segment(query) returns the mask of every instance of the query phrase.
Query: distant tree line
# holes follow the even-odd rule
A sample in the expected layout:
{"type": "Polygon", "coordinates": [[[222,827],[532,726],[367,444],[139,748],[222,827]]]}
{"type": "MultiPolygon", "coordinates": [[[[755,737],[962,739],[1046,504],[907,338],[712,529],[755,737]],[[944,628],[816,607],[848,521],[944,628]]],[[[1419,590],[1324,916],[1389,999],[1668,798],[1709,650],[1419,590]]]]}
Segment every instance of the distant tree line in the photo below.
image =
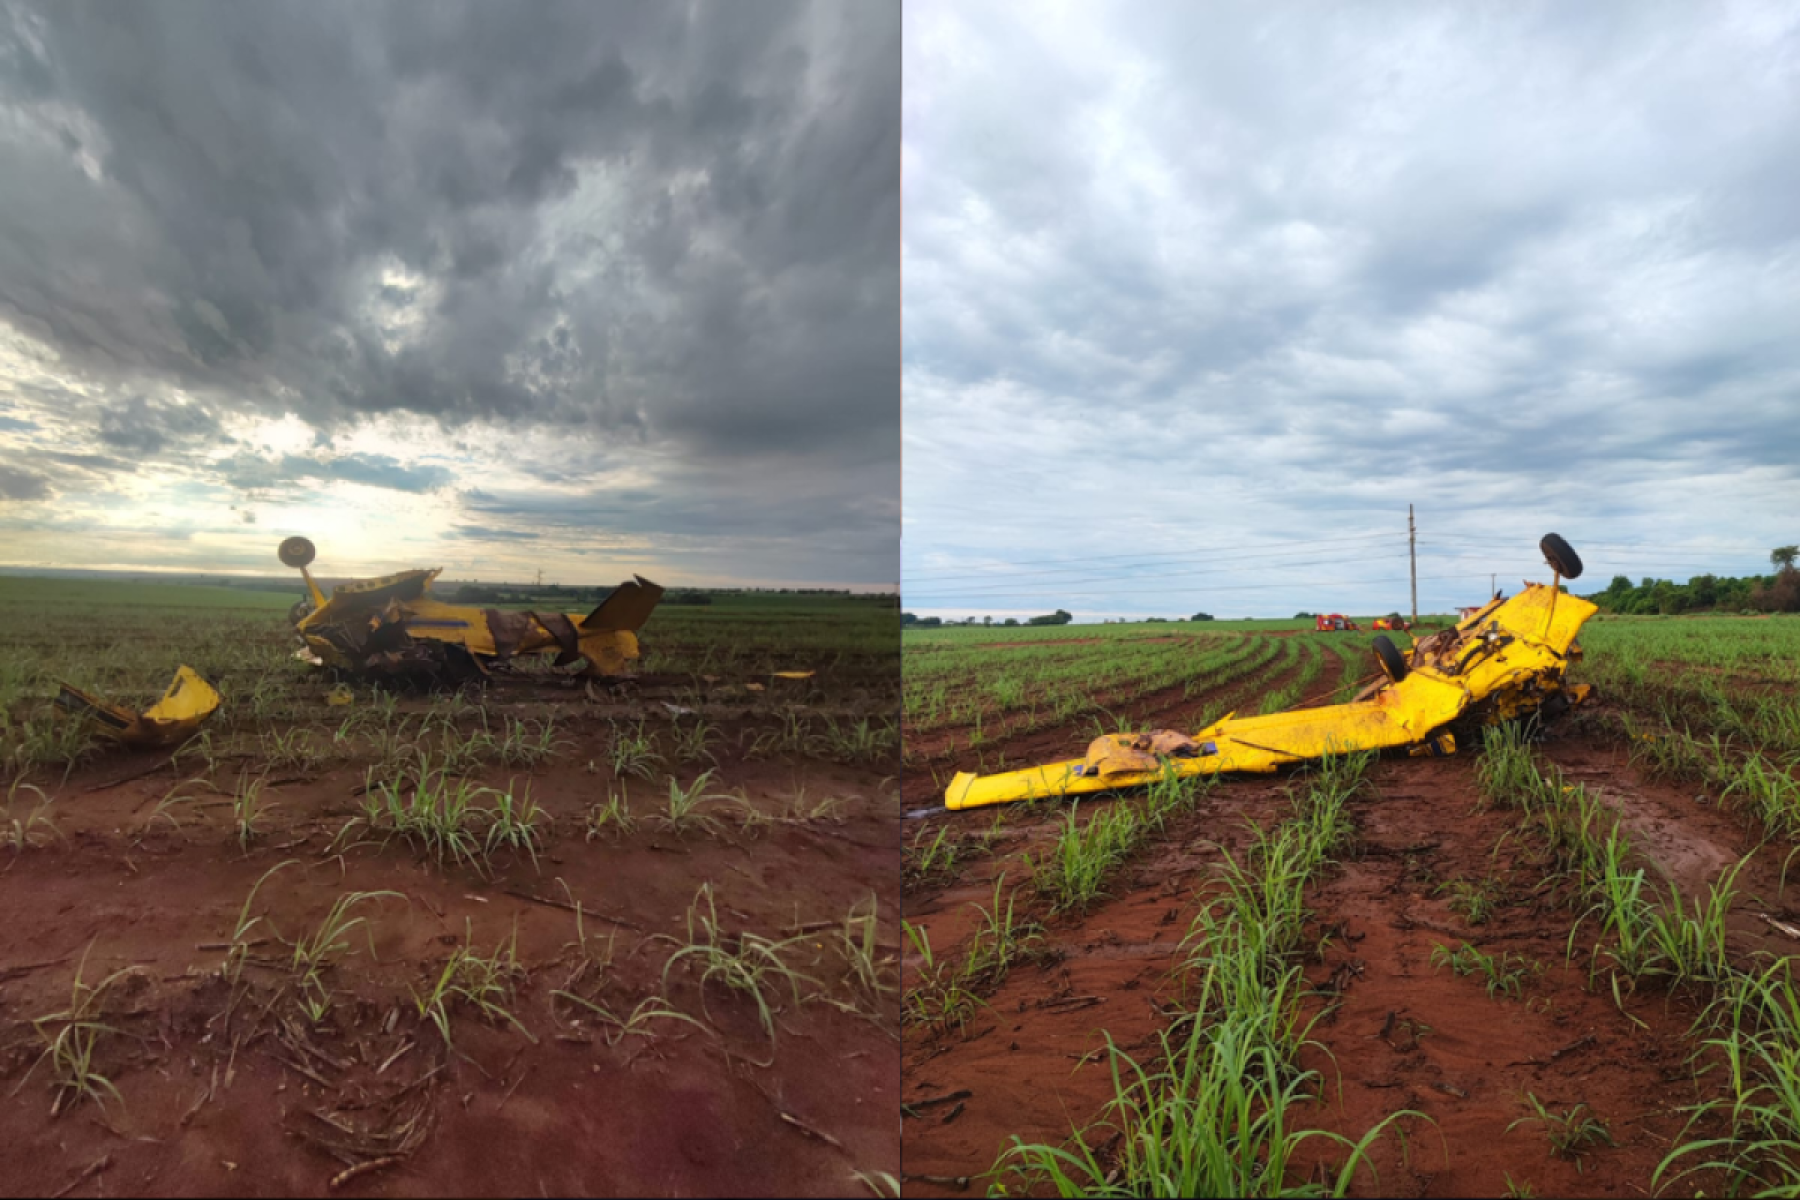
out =
{"type": "Polygon", "coordinates": [[[1615,575],[1606,590],[1586,597],[1604,611],[1628,615],[1674,614],[1709,611],[1736,612],[1800,612],[1800,570],[1794,566],[1800,547],[1784,545],[1771,552],[1770,561],[1778,569],[1773,576],[1721,577],[1709,574],[1692,577],[1685,583],[1647,577],[1634,585],[1627,576],[1615,575]]]}
{"type": "MultiPolygon", "coordinates": [[[[938,617],[921,617],[909,612],[902,612],[902,625],[906,627],[923,628],[989,626],[1019,627],[1022,622],[1010,617],[996,623],[991,616],[977,617],[972,616],[960,621],[953,619],[947,621],[938,617]]],[[[1061,625],[1072,623],[1073,618],[1069,612],[1059,609],[1053,613],[1028,618],[1022,623],[1030,626],[1061,625]]],[[[1159,622],[1182,621],[1184,618],[1145,617],[1102,622],[1107,623],[1159,622]]],[[[1212,614],[1202,612],[1185,619],[1192,621],[1211,621],[1215,619],[1212,614]]]]}
{"type": "MultiPolygon", "coordinates": [[[[455,602],[469,605],[566,601],[571,605],[599,605],[613,592],[613,587],[582,587],[566,585],[496,584],[470,582],[452,585],[445,593],[455,602]]],[[[844,589],[812,588],[714,588],[702,590],[669,591],[661,602],[666,605],[711,606],[719,596],[748,595],[832,596],[882,607],[898,607],[898,595],[891,593],[852,593],[844,589]]]]}
{"type": "Polygon", "coordinates": [[[578,587],[563,585],[520,585],[472,583],[458,584],[447,598],[456,603],[472,605],[529,602],[539,600],[565,601],[570,605],[599,605],[614,589],[610,587],[578,587]]]}
{"type": "MultiPolygon", "coordinates": [[[[598,586],[441,580],[434,590],[439,599],[470,605],[537,602],[574,607],[600,604],[614,589],[610,586],[598,586]]],[[[714,604],[714,596],[756,595],[831,596],[879,607],[899,608],[900,598],[896,592],[858,593],[836,588],[716,588],[667,593],[663,604],[704,605],[714,604]]],[[[160,582],[194,582],[249,591],[292,593],[304,587],[296,576],[219,577],[172,575],[157,577],[160,582]]],[[[320,585],[329,593],[343,579],[315,576],[320,585]]]]}
{"type": "MultiPolygon", "coordinates": [[[[995,622],[991,616],[977,618],[972,616],[961,621],[944,619],[932,616],[922,618],[911,612],[902,612],[901,619],[903,627],[926,628],[984,626],[993,626],[995,622]]],[[[1070,613],[1060,609],[1052,614],[1028,618],[1023,624],[1032,626],[1069,624],[1073,619],[1070,613]]],[[[1018,627],[1022,623],[1014,618],[1007,618],[998,624],[1004,627],[1018,627]]]]}

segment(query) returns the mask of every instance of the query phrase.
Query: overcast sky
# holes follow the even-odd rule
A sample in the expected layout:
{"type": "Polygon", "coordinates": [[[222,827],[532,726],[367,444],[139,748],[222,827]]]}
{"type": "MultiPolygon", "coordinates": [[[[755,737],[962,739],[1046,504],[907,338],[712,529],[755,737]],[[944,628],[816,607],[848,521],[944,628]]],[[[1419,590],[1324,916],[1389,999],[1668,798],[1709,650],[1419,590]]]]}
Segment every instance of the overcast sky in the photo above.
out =
{"type": "Polygon", "coordinates": [[[1602,589],[1612,576],[1768,573],[1768,549],[1800,540],[1800,9],[1791,4],[1237,4],[1156,3],[974,4],[909,2],[904,17],[904,584],[908,610],[954,617],[1029,613],[1279,615],[1318,609],[1368,613],[1407,608],[1406,505],[1418,506],[1421,612],[1481,601],[1494,571],[1503,590],[1549,576],[1536,549],[1543,532],[1560,531],[1587,559],[1580,590],[1602,589]]]}
{"type": "Polygon", "coordinates": [[[894,584],[899,510],[899,11],[887,3],[323,3],[11,4],[0,8],[0,566],[171,568],[278,573],[274,545],[291,532],[313,537],[327,575],[444,565],[449,576],[611,582],[633,570],[665,582],[894,584]]]}

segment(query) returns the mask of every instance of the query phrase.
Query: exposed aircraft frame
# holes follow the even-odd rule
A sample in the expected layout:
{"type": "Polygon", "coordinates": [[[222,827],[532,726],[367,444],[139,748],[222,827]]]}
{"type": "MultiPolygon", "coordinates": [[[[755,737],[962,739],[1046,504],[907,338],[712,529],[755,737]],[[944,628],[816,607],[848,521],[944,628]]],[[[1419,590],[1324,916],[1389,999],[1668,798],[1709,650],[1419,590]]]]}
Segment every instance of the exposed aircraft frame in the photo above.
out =
{"type": "Polygon", "coordinates": [[[639,576],[619,586],[593,611],[584,615],[517,611],[446,604],[428,594],[441,569],[419,569],[339,584],[328,598],[306,569],[317,553],[308,538],[290,537],[279,545],[280,561],[301,571],[309,595],[290,612],[290,619],[305,646],[300,655],[312,663],[348,674],[432,683],[452,683],[488,675],[519,656],[556,652],[555,666],[583,663],[578,674],[602,678],[624,675],[641,654],[637,634],[658,604],[665,589],[639,576]]]}

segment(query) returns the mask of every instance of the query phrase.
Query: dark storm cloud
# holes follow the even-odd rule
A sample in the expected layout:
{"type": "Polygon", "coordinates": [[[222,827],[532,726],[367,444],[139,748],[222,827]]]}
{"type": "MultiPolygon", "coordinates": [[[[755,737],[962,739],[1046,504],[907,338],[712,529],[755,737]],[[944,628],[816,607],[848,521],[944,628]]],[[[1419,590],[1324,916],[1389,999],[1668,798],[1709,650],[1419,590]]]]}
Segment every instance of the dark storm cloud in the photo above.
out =
{"type": "Polygon", "coordinates": [[[1020,12],[1007,6],[909,5],[906,18],[906,564],[910,592],[956,605],[955,566],[1206,544],[1204,531],[1237,530],[1234,540],[1331,537],[1403,525],[1409,501],[1437,528],[1515,538],[1546,521],[1609,543],[1791,542],[1790,517],[1769,499],[1800,482],[1800,211],[1792,113],[1800,109],[1800,21],[1782,5],[1738,4],[1705,15],[1677,5],[1270,6],[1143,1],[1020,12]]]}
{"type": "Polygon", "coordinates": [[[55,349],[58,373],[81,382],[79,411],[106,447],[152,457],[206,436],[202,414],[293,413],[323,432],[381,413],[419,414],[445,424],[546,425],[685,457],[748,464],[768,455],[890,466],[898,456],[898,7],[748,1],[671,5],[599,2],[496,4],[405,1],[387,4],[10,4],[0,19],[0,325],[55,349]]]}
{"type": "Polygon", "coordinates": [[[325,460],[291,454],[278,460],[269,460],[253,455],[241,454],[219,463],[225,481],[246,491],[276,488],[305,479],[322,480],[336,479],[367,486],[416,493],[426,492],[449,485],[455,478],[447,468],[429,465],[409,467],[388,456],[348,454],[325,460]]]}
{"type": "Polygon", "coordinates": [[[465,496],[465,507],[472,512],[515,518],[568,529],[630,531],[635,533],[738,538],[769,534],[829,539],[833,547],[860,541],[874,550],[885,550],[884,539],[896,518],[889,503],[872,502],[834,508],[815,492],[764,497],[753,509],[745,509],[735,497],[721,492],[622,489],[610,492],[561,495],[465,496]],[[771,512],[777,516],[771,529],[765,517],[771,512]]]}
{"type": "Polygon", "coordinates": [[[496,540],[539,540],[542,535],[531,532],[472,525],[457,526],[450,532],[450,536],[477,541],[496,540]]]}
{"type": "Polygon", "coordinates": [[[0,465],[0,500],[30,501],[48,498],[52,494],[48,480],[42,476],[16,468],[0,465]]]}
{"type": "Polygon", "coordinates": [[[204,439],[219,432],[219,422],[211,412],[194,406],[154,404],[139,396],[101,412],[97,439],[109,448],[142,456],[153,456],[171,444],[204,439]]]}
{"type": "Polygon", "coordinates": [[[110,474],[132,470],[131,464],[123,460],[103,455],[91,454],[75,454],[63,452],[41,452],[36,457],[42,460],[54,462],[79,472],[101,474],[110,474]]]}

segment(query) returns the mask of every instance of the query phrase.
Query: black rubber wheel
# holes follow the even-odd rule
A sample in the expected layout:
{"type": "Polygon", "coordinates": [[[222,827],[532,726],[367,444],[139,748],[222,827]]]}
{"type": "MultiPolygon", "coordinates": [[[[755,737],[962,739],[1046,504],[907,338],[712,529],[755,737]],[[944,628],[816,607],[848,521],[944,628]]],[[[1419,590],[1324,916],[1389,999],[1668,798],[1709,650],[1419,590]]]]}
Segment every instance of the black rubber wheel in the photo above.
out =
{"type": "Polygon", "coordinates": [[[1390,638],[1384,635],[1378,635],[1373,640],[1373,648],[1383,670],[1392,681],[1398,682],[1405,678],[1408,670],[1405,658],[1390,638]]]}
{"type": "Polygon", "coordinates": [[[1563,577],[1569,579],[1579,578],[1584,568],[1580,558],[1566,540],[1556,533],[1548,533],[1540,542],[1540,548],[1547,562],[1563,577]]]}
{"type": "Polygon", "coordinates": [[[282,541],[278,549],[278,557],[283,564],[291,568],[301,568],[311,564],[316,554],[314,544],[304,537],[294,536],[282,541]]]}

